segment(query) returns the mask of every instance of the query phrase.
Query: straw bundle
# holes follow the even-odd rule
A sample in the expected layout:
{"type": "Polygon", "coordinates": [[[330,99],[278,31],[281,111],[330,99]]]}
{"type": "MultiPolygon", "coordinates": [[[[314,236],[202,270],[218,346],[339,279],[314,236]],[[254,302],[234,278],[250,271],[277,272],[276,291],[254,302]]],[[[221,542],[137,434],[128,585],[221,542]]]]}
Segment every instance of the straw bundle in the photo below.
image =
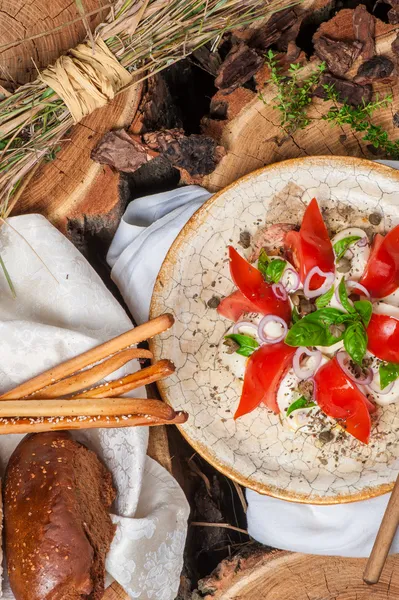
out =
{"type": "MultiPolygon", "coordinates": [[[[91,42],[92,52],[100,50],[109,58],[110,53],[125,70],[128,80],[122,76],[118,90],[158,72],[212,40],[218,41],[222,34],[231,30],[251,23],[287,6],[290,0],[117,0],[106,22],[99,26],[91,42]]],[[[0,217],[7,217],[29,179],[42,160],[52,155],[60,142],[78,119],[67,105],[67,94],[59,92],[63,85],[50,87],[55,69],[51,68],[46,71],[46,77],[39,76],[34,82],[24,85],[0,101],[0,217]]],[[[113,97],[111,92],[108,96],[101,81],[97,86],[100,90],[100,106],[113,97]]],[[[78,54],[79,49],[72,50],[69,54],[78,54]]],[[[90,74],[91,65],[85,70],[90,74]]]]}

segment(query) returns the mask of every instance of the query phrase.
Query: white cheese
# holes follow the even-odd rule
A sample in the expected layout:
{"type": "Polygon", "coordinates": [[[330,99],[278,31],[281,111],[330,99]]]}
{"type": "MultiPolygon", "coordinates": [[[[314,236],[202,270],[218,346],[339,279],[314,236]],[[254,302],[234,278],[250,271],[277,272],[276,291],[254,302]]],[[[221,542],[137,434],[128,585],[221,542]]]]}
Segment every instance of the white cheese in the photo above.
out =
{"type": "Polygon", "coordinates": [[[367,389],[367,394],[377,405],[384,406],[395,403],[399,401],[399,379],[396,380],[391,390],[387,393],[378,393],[380,386],[379,367],[382,361],[367,351],[366,357],[372,359],[371,367],[374,374],[372,385],[364,386],[360,386],[367,389]]]}

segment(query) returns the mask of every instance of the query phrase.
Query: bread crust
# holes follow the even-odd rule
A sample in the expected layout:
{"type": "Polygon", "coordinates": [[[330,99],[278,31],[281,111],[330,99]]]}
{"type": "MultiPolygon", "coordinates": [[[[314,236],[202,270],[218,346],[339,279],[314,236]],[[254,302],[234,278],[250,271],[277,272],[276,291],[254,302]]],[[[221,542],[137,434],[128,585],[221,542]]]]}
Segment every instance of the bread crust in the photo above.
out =
{"type": "Polygon", "coordinates": [[[13,453],[7,466],[4,501],[6,551],[10,584],[16,600],[68,600],[84,598],[94,600],[101,598],[104,590],[104,561],[115,531],[107,511],[115,497],[111,475],[93,452],[72,439],[68,432],[47,432],[26,436],[13,453]]]}

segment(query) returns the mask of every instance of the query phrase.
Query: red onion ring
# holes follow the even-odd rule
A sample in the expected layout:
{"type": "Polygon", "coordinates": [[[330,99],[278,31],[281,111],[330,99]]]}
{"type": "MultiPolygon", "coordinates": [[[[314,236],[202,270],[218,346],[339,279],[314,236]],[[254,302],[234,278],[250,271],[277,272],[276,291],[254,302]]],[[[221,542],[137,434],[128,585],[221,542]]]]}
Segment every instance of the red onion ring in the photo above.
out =
{"type": "Polygon", "coordinates": [[[241,320],[243,321],[239,321],[234,325],[233,329],[233,333],[236,334],[238,334],[241,327],[243,327],[243,326],[255,329],[257,333],[258,327],[256,324],[249,321],[241,320]]]}
{"type": "Polygon", "coordinates": [[[275,295],[279,300],[283,300],[283,301],[287,300],[287,292],[284,286],[280,283],[276,284],[275,282],[273,285],[272,283],[272,289],[275,295]]]}
{"type": "Polygon", "coordinates": [[[371,368],[367,369],[368,373],[367,375],[361,379],[355,377],[350,371],[347,367],[345,363],[349,361],[350,358],[346,351],[340,349],[336,354],[337,361],[342,370],[348,377],[351,381],[358,385],[368,385],[373,381],[374,374],[371,368]]]}
{"type": "Polygon", "coordinates": [[[288,266],[283,273],[283,277],[289,273],[292,273],[294,276],[294,281],[295,282],[291,283],[288,281],[287,285],[284,286],[287,293],[292,293],[296,291],[297,291],[300,286],[300,278],[298,273],[293,268],[289,267],[288,266]]]}
{"type": "Polygon", "coordinates": [[[368,238],[366,235],[356,242],[356,244],[359,247],[364,247],[368,245],[368,238]]]}
{"type": "Polygon", "coordinates": [[[321,362],[322,358],[322,354],[320,350],[310,350],[306,347],[300,346],[296,351],[293,358],[293,369],[296,375],[299,379],[304,380],[308,379],[315,373],[319,366],[321,362]],[[308,369],[304,369],[300,364],[303,353],[310,357],[311,356],[316,356],[316,365],[312,368],[308,369]]]}
{"type": "Polygon", "coordinates": [[[356,294],[356,289],[363,293],[358,295],[364,295],[369,301],[371,297],[370,294],[366,288],[361,284],[353,280],[347,280],[345,283],[350,289],[354,289],[356,294]]]}
{"type": "Polygon", "coordinates": [[[387,386],[383,389],[381,389],[380,385],[373,381],[368,386],[372,389],[371,390],[380,395],[384,395],[390,393],[395,383],[395,381],[393,381],[387,386]]]}
{"type": "Polygon", "coordinates": [[[333,283],[335,279],[334,273],[330,272],[324,272],[316,266],[310,270],[305,279],[303,288],[304,294],[306,298],[313,298],[321,295],[328,291],[333,283]],[[314,290],[310,290],[310,284],[311,280],[315,274],[325,278],[324,282],[318,289],[314,290]]]}
{"type": "Polygon", "coordinates": [[[278,343],[284,339],[287,333],[288,329],[287,324],[281,317],[274,315],[265,315],[260,322],[258,328],[258,337],[263,343],[272,344],[278,343]],[[283,328],[283,333],[277,337],[273,338],[268,337],[264,332],[265,325],[269,322],[275,322],[281,324],[283,328]]]}

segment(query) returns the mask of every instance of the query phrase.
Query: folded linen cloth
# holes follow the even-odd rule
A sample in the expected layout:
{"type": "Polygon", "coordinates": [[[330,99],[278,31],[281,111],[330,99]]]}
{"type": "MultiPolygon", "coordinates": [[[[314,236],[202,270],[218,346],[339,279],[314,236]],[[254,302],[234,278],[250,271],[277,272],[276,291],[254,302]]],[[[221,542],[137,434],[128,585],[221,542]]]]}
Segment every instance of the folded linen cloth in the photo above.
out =
{"type": "MultiPolygon", "coordinates": [[[[248,510],[247,516],[249,533],[256,541],[278,548],[306,553],[361,557],[369,554],[389,498],[389,494],[362,502],[332,506],[303,505],[280,500],[261,495],[251,490],[247,490],[248,510]]],[[[112,277],[120,290],[134,318],[141,322],[147,319],[154,282],[169,248],[190,217],[211,195],[198,186],[188,186],[176,190],[135,200],[128,207],[111,245],[107,259],[112,268],[112,277]]],[[[399,552],[399,534],[397,534],[391,552],[399,552]]]]}
{"type": "MultiPolygon", "coordinates": [[[[0,240],[0,251],[16,289],[17,299],[13,300],[4,277],[0,273],[0,391],[5,391],[42,371],[126,331],[133,327],[130,319],[77,249],[41,215],[26,215],[9,219],[10,227],[3,225],[0,240]]],[[[146,456],[148,440],[148,426],[139,428],[86,430],[77,431],[75,437],[97,452],[112,473],[117,492],[112,518],[117,527],[116,534],[109,553],[106,566],[108,573],[123,586],[131,598],[173,600],[177,593],[182,565],[189,507],[183,492],[172,476],[155,461],[146,456]]],[[[23,435],[6,435],[0,437],[0,468],[3,475],[10,455],[23,435]]],[[[108,378],[114,378],[139,369],[138,361],[133,361],[108,378]]],[[[14,597],[5,584],[4,596],[7,600],[14,597]]],[[[146,390],[142,388],[130,394],[142,397],[146,390]]]]}

